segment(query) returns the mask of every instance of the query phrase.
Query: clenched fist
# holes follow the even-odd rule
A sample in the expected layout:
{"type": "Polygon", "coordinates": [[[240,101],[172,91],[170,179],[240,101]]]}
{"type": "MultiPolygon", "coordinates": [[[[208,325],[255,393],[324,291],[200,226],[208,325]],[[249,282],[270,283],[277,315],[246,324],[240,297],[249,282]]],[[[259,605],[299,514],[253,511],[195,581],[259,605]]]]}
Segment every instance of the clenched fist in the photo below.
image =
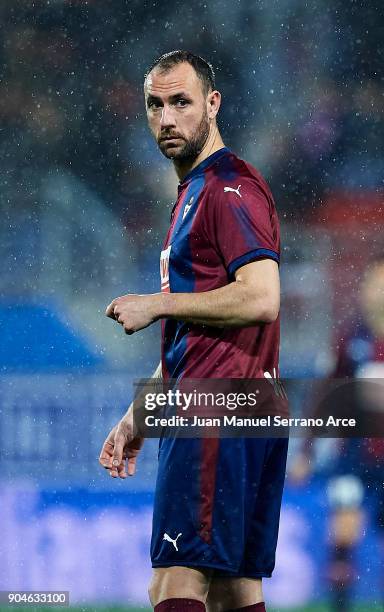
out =
{"type": "Polygon", "coordinates": [[[122,325],[126,334],[132,334],[140,330],[145,328],[160,318],[160,314],[161,294],[152,294],[146,295],[128,294],[114,299],[108,306],[106,310],[106,316],[110,317],[122,325]]]}

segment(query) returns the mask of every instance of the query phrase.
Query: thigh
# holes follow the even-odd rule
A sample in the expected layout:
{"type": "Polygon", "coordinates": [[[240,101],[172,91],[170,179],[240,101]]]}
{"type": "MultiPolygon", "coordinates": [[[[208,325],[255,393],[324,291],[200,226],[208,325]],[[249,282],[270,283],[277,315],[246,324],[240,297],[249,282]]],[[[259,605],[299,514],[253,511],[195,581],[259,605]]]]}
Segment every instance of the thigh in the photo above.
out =
{"type": "Polygon", "coordinates": [[[286,442],[272,439],[207,439],[201,440],[175,439],[163,441],[159,457],[159,469],[155,497],[151,551],[152,566],[158,568],[177,566],[214,569],[217,577],[256,578],[270,576],[273,568],[282,491],[285,473],[286,442]]]}
{"type": "MultiPolygon", "coordinates": [[[[152,567],[169,567],[173,566],[204,567],[234,573],[235,576],[243,558],[245,529],[244,520],[245,487],[247,482],[246,473],[245,447],[243,439],[164,439],[159,454],[159,467],[155,494],[151,550],[152,567]]],[[[261,475],[264,453],[264,441],[260,442],[260,456],[257,462],[257,472],[261,475]]]]}
{"type": "Polygon", "coordinates": [[[215,552],[207,533],[210,526],[210,508],[214,486],[214,479],[206,484],[206,478],[212,474],[215,467],[215,458],[217,454],[217,440],[208,441],[196,439],[164,439],[159,454],[159,466],[155,493],[151,549],[152,567],[184,566],[189,567],[216,567],[217,560],[215,552]]]}
{"type": "Polygon", "coordinates": [[[262,584],[261,579],[239,578],[217,578],[213,577],[210,583],[206,604],[207,612],[223,612],[226,610],[232,610],[255,604],[263,601],[262,584]]]}
{"type": "Polygon", "coordinates": [[[174,566],[154,569],[152,579],[149,590],[150,599],[153,607],[162,601],[172,598],[185,598],[197,600],[205,603],[207,598],[212,571],[202,568],[193,568],[178,566],[174,566]]]}
{"type": "MultiPolygon", "coordinates": [[[[263,468],[254,499],[247,512],[247,534],[243,560],[239,575],[255,578],[270,577],[274,569],[282,498],[285,477],[288,446],[288,439],[284,438],[268,439],[263,468]]],[[[250,440],[250,447],[247,464],[252,465],[252,443],[257,441],[250,440]]]]}

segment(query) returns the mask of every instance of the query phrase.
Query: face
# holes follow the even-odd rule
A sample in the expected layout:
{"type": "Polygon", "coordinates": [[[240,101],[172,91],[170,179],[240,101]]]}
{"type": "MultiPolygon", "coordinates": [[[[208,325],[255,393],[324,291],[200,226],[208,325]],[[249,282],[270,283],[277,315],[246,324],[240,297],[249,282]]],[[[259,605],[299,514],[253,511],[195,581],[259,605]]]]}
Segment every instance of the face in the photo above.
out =
{"type": "Polygon", "coordinates": [[[211,94],[204,95],[202,82],[191,65],[187,63],[180,63],[164,74],[156,68],[148,75],[145,84],[145,95],[147,115],[150,128],[163,154],[169,159],[181,161],[192,161],[198,156],[207,140],[210,129],[210,115],[215,116],[217,111],[212,111],[211,94]]]}

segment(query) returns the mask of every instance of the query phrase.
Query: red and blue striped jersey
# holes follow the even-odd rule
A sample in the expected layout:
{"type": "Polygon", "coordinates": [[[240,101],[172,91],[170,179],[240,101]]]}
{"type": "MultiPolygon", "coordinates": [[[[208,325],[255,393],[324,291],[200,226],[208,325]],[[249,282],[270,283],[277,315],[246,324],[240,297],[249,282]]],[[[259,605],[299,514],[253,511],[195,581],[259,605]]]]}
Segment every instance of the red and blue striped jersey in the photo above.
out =
{"type": "MultiPolygon", "coordinates": [[[[259,259],[270,258],[279,262],[280,252],[280,236],[278,219],[273,199],[268,186],[257,170],[224,147],[204,160],[185,177],[178,187],[178,197],[171,216],[171,224],[165,240],[160,260],[161,291],[191,293],[214,290],[234,281],[236,270],[246,264],[259,259]]],[[[240,328],[221,328],[192,324],[165,318],[162,322],[162,365],[164,378],[261,378],[267,370],[274,378],[278,373],[279,333],[279,319],[272,323],[240,328]]]]}

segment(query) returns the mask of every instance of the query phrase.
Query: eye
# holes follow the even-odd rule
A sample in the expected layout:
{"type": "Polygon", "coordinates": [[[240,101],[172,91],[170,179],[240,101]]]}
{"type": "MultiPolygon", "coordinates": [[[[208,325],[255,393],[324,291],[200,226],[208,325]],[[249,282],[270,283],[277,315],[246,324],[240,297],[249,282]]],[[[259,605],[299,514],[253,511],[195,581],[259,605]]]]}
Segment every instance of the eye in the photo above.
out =
{"type": "Polygon", "coordinates": [[[185,99],[181,98],[177,100],[176,105],[177,106],[182,108],[188,105],[190,103],[185,99]]]}
{"type": "Polygon", "coordinates": [[[160,104],[159,102],[154,100],[151,100],[147,103],[147,107],[150,109],[156,109],[160,108],[160,104]]]}

